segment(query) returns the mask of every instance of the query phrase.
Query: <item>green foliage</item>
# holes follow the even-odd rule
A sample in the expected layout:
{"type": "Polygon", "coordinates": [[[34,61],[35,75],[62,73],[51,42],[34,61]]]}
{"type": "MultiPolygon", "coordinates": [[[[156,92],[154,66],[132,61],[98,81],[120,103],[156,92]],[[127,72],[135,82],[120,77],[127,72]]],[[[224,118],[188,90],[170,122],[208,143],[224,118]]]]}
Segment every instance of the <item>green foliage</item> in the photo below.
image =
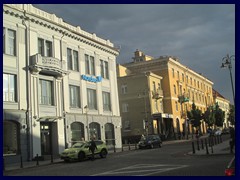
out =
{"type": "Polygon", "coordinates": [[[212,127],[214,124],[219,127],[222,127],[223,126],[224,118],[224,111],[221,111],[223,110],[219,108],[218,104],[214,105],[216,106],[209,106],[205,112],[203,116],[204,117],[204,121],[208,124],[208,126],[212,127]]]}
{"type": "Polygon", "coordinates": [[[201,124],[202,116],[202,112],[198,109],[196,107],[195,103],[192,104],[192,109],[191,111],[187,111],[187,115],[188,119],[192,120],[191,121],[192,126],[198,128],[201,124]]]}
{"type": "Polygon", "coordinates": [[[230,107],[230,110],[228,114],[228,119],[227,119],[233,127],[234,125],[235,127],[235,108],[232,104],[230,107]]]}

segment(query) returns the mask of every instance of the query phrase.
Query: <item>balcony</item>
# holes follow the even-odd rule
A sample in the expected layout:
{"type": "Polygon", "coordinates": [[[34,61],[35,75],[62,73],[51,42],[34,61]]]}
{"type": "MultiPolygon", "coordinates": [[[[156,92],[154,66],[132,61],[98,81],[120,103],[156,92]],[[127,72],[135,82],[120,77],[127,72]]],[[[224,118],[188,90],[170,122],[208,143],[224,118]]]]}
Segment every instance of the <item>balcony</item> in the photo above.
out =
{"type": "Polygon", "coordinates": [[[59,59],[52,57],[44,57],[39,54],[37,54],[32,56],[31,55],[30,61],[30,65],[29,67],[31,71],[33,74],[37,74],[41,72],[42,73],[58,77],[62,77],[67,74],[68,74],[66,64],[65,62],[59,60],[59,59]]]}
{"type": "Polygon", "coordinates": [[[163,98],[163,90],[162,89],[158,89],[153,91],[152,92],[152,98],[157,100],[163,98]]]}

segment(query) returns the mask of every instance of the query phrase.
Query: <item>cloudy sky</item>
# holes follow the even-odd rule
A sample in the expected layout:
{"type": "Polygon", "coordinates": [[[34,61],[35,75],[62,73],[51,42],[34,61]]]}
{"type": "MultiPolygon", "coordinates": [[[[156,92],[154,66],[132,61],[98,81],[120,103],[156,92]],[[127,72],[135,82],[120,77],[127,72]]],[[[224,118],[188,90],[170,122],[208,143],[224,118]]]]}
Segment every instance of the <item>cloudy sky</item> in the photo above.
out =
{"type": "MultiPolygon", "coordinates": [[[[50,13],[54,13],[68,23],[75,26],[79,25],[84,30],[90,33],[95,33],[100,37],[104,39],[108,39],[117,46],[121,46],[120,54],[117,58],[117,62],[121,64],[132,61],[133,54],[136,49],[143,51],[147,55],[158,57],[164,55],[170,55],[179,57],[181,63],[189,67],[193,70],[202,74],[214,82],[213,88],[233,103],[233,98],[229,70],[220,68],[223,58],[228,54],[235,55],[235,4],[193,4],[189,5],[179,4],[98,4],[35,4],[34,6],[50,13]]],[[[235,59],[232,63],[232,73],[235,89],[235,59]]]]}

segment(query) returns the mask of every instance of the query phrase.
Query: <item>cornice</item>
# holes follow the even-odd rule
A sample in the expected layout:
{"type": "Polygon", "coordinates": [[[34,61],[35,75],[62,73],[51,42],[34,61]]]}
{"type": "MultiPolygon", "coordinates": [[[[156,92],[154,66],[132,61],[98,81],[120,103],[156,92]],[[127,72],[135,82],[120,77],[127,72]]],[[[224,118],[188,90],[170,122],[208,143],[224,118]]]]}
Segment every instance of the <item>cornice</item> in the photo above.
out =
{"type": "MultiPolygon", "coordinates": [[[[95,35],[97,34],[92,34],[92,38],[87,36],[87,34],[91,34],[86,32],[85,31],[86,36],[79,31],[82,31],[79,26],[77,28],[70,25],[66,23],[64,23],[64,25],[57,23],[49,19],[40,16],[25,10],[16,8],[8,5],[4,5],[3,8],[3,13],[4,13],[11,16],[37,24],[41,26],[55,31],[63,35],[76,40],[85,44],[91,46],[100,50],[111,54],[115,56],[119,56],[119,50],[116,48],[112,47],[97,40],[99,38],[95,35]],[[73,29],[70,28],[76,28],[79,32],[78,32],[73,29]],[[92,39],[95,38],[97,38],[96,39],[92,39]]],[[[107,42],[111,43],[107,39],[106,44],[107,42]]],[[[58,19],[62,20],[61,18],[58,19]]]]}

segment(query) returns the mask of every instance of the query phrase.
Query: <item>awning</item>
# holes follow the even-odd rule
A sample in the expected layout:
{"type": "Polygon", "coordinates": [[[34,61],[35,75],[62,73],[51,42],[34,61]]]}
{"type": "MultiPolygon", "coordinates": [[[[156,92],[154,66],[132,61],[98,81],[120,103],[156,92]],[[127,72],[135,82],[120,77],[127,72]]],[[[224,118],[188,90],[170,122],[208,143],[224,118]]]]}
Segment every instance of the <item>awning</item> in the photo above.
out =
{"type": "Polygon", "coordinates": [[[42,122],[56,122],[58,120],[62,119],[62,117],[52,116],[44,116],[46,117],[41,117],[38,119],[37,120],[37,121],[42,122]]]}

